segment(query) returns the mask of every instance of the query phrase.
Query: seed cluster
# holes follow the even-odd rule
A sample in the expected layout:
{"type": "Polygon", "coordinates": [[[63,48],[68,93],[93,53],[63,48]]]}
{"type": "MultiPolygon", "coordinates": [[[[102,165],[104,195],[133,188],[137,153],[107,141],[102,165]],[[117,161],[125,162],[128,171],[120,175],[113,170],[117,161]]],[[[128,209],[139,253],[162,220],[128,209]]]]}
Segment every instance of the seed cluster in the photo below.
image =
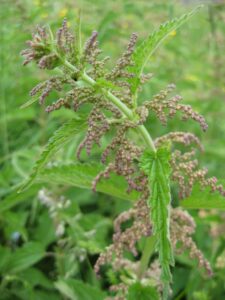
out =
{"type": "Polygon", "coordinates": [[[198,169],[198,160],[193,158],[196,155],[194,150],[182,154],[181,151],[177,150],[173,152],[171,161],[172,173],[172,180],[178,183],[179,189],[179,195],[180,199],[190,196],[192,190],[195,183],[199,183],[202,189],[207,187],[211,187],[210,188],[212,192],[219,192],[223,196],[225,196],[225,190],[221,184],[217,184],[217,178],[215,177],[206,178],[208,172],[206,168],[198,169]]]}
{"type": "Polygon", "coordinates": [[[160,93],[154,96],[153,97],[151,101],[148,101],[144,102],[143,106],[147,108],[149,110],[155,112],[156,115],[163,125],[167,125],[168,118],[172,118],[176,113],[179,110],[182,114],[182,120],[187,121],[185,120],[192,119],[200,124],[200,125],[204,132],[208,127],[208,126],[203,116],[194,111],[190,105],[186,105],[178,103],[182,100],[182,97],[178,95],[173,96],[167,100],[167,96],[175,89],[175,85],[173,84],[169,84],[166,89],[161,91],[160,93]]]}
{"type": "Polygon", "coordinates": [[[146,236],[150,236],[152,232],[152,228],[150,223],[149,214],[149,210],[147,206],[146,199],[148,196],[148,192],[145,193],[144,193],[139,201],[135,203],[134,208],[124,213],[117,218],[114,223],[114,228],[115,232],[113,236],[113,244],[106,248],[105,252],[100,255],[95,265],[95,272],[99,273],[101,266],[108,263],[111,263],[114,255],[117,261],[123,259],[123,254],[126,249],[136,257],[138,253],[135,246],[137,242],[141,237],[146,236]],[[134,220],[132,226],[128,228],[123,231],[121,229],[121,224],[126,221],[131,218],[134,220]]]}
{"type": "Polygon", "coordinates": [[[95,143],[100,146],[100,140],[101,138],[109,129],[110,128],[107,120],[104,115],[103,115],[99,109],[94,107],[94,108],[91,112],[88,118],[88,128],[86,136],[82,143],[79,146],[77,152],[77,156],[79,160],[80,157],[81,149],[86,148],[87,154],[90,155],[93,144],[95,143]]]}
{"type": "Polygon", "coordinates": [[[198,138],[194,134],[187,132],[171,132],[167,134],[154,140],[156,141],[153,142],[155,143],[156,147],[160,147],[164,144],[170,142],[174,142],[183,144],[186,146],[188,146],[192,144],[192,143],[196,144],[201,151],[204,151],[203,146],[198,138]]]}
{"type": "Polygon", "coordinates": [[[176,249],[177,253],[180,254],[188,250],[191,259],[197,259],[198,263],[199,263],[199,267],[204,268],[206,271],[208,276],[212,276],[212,270],[210,265],[208,261],[207,261],[202,253],[197,247],[191,236],[195,231],[195,227],[196,227],[195,223],[192,217],[185,211],[179,208],[177,208],[172,210],[171,215],[171,239],[174,249],[176,249]]]}

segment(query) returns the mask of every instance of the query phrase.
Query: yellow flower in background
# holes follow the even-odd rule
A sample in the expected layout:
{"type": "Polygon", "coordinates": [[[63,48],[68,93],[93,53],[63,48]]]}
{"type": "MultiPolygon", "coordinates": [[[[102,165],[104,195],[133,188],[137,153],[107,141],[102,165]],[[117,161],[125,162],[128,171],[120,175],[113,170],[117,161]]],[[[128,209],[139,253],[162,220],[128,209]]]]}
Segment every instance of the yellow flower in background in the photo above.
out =
{"type": "Polygon", "coordinates": [[[195,75],[189,74],[188,73],[185,77],[186,80],[192,82],[198,82],[199,80],[199,78],[195,75]]]}
{"type": "Polygon", "coordinates": [[[65,17],[66,16],[68,12],[68,8],[62,8],[59,12],[59,14],[58,12],[59,17],[65,17]]]}
{"type": "Polygon", "coordinates": [[[171,31],[169,35],[172,36],[176,36],[177,33],[176,30],[172,30],[174,31],[171,31]]]}

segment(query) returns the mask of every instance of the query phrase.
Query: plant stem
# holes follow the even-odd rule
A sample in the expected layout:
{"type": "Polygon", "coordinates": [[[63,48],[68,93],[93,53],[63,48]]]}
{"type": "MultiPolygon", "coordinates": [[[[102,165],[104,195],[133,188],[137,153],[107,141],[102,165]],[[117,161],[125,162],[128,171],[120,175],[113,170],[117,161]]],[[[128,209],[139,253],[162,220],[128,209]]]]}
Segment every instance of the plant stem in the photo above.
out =
{"type": "MultiPolygon", "coordinates": [[[[133,113],[120,99],[104,88],[100,88],[105,97],[111,101],[115,106],[119,108],[119,109],[129,120],[133,121],[134,119],[134,115],[133,113]]],[[[154,143],[151,137],[151,136],[147,130],[144,125],[139,125],[136,129],[141,135],[143,138],[146,144],[152,151],[156,152],[156,147],[155,149],[154,143]]],[[[85,73],[83,73],[81,77],[84,81],[92,86],[94,86],[97,84],[96,81],[85,73]]],[[[77,71],[77,68],[70,63],[66,60],[65,59],[64,63],[69,69],[73,71],[77,71]]]]}
{"type": "Polygon", "coordinates": [[[151,236],[147,238],[146,237],[144,248],[142,254],[142,256],[140,262],[138,273],[138,277],[140,280],[147,269],[150,258],[154,251],[156,241],[156,237],[155,236],[151,236]]]}
{"type": "MultiPolygon", "coordinates": [[[[143,250],[138,273],[138,278],[141,279],[146,270],[148,266],[149,260],[154,250],[155,246],[156,240],[155,236],[151,236],[146,239],[145,242],[144,250],[143,250]]],[[[100,88],[101,91],[105,96],[108,99],[130,120],[133,121],[135,117],[133,113],[120,99],[104,88],[100,88]]],[[[149,147],[152,151],[156,152],[156,149],[153,141],[150,134],[149,133],[144,125],[139,125],[136,129],[137,132],[139,132],[144,140],[147,147],[149,147]]],[[[83,73],[81,77],[84,81],[92,86],[96,86],[96,81],[85,73],[83,73]]],[[[64,63],[69,69],[73,71],[77,71],[77,68],[71,64],[66,60],[65,59],[64,63]]]]}

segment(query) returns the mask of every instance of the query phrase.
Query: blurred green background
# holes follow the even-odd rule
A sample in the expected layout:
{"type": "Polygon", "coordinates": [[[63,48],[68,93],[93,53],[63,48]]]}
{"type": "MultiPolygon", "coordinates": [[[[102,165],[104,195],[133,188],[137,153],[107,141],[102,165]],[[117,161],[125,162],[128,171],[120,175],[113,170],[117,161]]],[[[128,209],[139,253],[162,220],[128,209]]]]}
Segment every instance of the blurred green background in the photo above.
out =
{"type": "MultiPolygon", "coordinates": [[[[0,299],[49,299],[67,299],[54,283],[60,278],[67,279],[72,277],[89,285],[106,288],[108,282],[97,283],[91,267],[97,255],[110,242],[113,217],[131,205],[126,202],[74,188],[47,186],[57,199],[62,193],[72,201],[72,210],[57,213],[57,222],[67,224],[67,230],[64,239],[69,239],[69,244],[63,245],[55,234],[55,219],[50,216],[48,208],[43,206],[38,199],[37,193],[43,186],[34,186],[22,195],[16,194],[16,189],[28,174],[43,146],[55,130],[65,121],[71,117],[71,113],[63,110],[47,115],[42,107],[37,104],[23,110],[19,107],[28,100],[31,88],[41,80],[48,77],[46,73],[37,69],[35,65],[23,67],[20,52],[37,24],[50,24],[53,29],[57,28],[66,16],[72,31],[79,8],[82,14],[82,28],[83,40],[89,36],[93,30],[98,30],[100,46],[106,54],[110,55],[112,64],[123,50],[131,33],[137,32],[140,40],[153,31],[160,23],[189,11],[201,1],[143,0],[136,1],[122,0],[107,1],[99,0],[92,1],[52,0],[45,1],[35,0],[1,0],[0,6],[1,32],[1,90],[0,109],[1,113],[0,124],[0,195],[2,199],[0,203],[0,272],[1,276],[0,299]],[[8,265],[14,252],[23,249],[22,257],[29,257],[29,248],[40,255],[16,268],[8,265]],[[87,233],[94,229],[97,233],[89,239],[87,233]],[[84,260],[79,258],[83,252],[84,260]],[[74,216],[79,216],[75,221],[74,216]],[[86,273],[82,271],[85,267],[86,273]]],[[[225,165],[225,1],[202,1],[206,6],[186,24],[176,31],[172,32],[170,36],[156,52],[148,65],[148,71],[154,74],[153,79],[145,87],[140,97],[140,101],[147,99],[170,83],[176,83],[177,92],[183,96],[183,102],[190,104],[207,119],[209,128],[204,134],[194,122],[180,122],[178,116],[170,121],[167,127],[163,127],[156,119],[152,118],[147,125],[154,138],[172,130],[191,131],[200,137],[205,148],[204,154],[199,157],[201,164],[209,168],[209,173],[223,180],[225,165]]],[[[225,246],[223,233],[225,229],[225,215],[216,211],[195,213],[196,222],[199,226],[196,235],[196,241],[213,265],[215,270],[215,276],[210,281],[203,278],[191,261],[184,257],[179,261],[174,271],[174,287],[172,299],[225,299],[225,246]]],[[[67,162],[74,160],[75,150],[79,137],[62,152],[58,153],[57,160],[67,162]]],[[[55,100],[53,93],[49,98],[49,102],[55,100]]]]}

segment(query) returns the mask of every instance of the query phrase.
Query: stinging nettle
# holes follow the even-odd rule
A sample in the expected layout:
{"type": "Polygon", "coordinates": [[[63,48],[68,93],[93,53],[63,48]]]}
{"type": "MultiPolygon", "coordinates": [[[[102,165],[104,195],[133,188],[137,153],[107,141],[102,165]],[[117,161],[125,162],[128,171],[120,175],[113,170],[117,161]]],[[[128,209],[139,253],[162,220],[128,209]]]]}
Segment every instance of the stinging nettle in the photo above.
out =
{"type": "MultiPolygon", "coordinates": [[[[131,209],[120,214],[114,221],[113,243],[99,257],[95,265],[95,273],[100,274],[102,265],[110,265],[115,272],[119,272],[121,267],[133,274],[130,279],[111,286],[110,291],[111,295],[108,299],[125,299],[131,282],[139,281],[144,285],[150,279],[163,299],[167,299],[171,291],[170,285],[172,281],[172,277],[170,267],[174,265],[174,252],[181,253],[188,250],[191,258],[198,260],[199,266],[205,269],[208,275],[212,275],[212,271],[209,263],[192,239],[192,235],[195,231],[195,222],[188,212],[180,208],[172,208],[171,203],[171,182],[175,183],[179,190],[179,199],[183,199],[191,194],[193,188],[196,182],[203,188],[209,187],[212,192],[216,191],[225,197],[225,191],[222,185],[218,185],[216,177],[208,178],[206,169],[199,169],[194,149],[188,146],[195,145],[203,152],[203,147],[197,137],[191,133],[185,132],[171,132],[154,140],[144,125],[153,112],[164,127],[170,118],[179,112],[183,121],[192,120],[198,123],[204,132],[207,128],[207,124],[203,116],[193,110],[191,106],[180,103],[182,98],[174,93],[175,85],[171,84],[151,98],[139,105],[138,96],[144,83],[151,79],[152,74],[144,74],[143,69],[150,56],[166,36],[173,30],[182,24],[197,11],[195,11],[161,25],[159,29],[143,42],[137,45],[137,35],[133,33],[124,52],[110,71],[106,66],[109,57],[102,57],[102,52],[99,47],[97,38],[98,34],[95,30],[83,46],[81,42],[80,21],[78,20],[75,35],[71,33],[65,19],[54,37],[50,27],[37,27],[31,41],[27,42],[29,48],[23,51],[24,66],[34,60],[40,69],[58,70],[58,74],[40,83],[31,90],[30,94],[32,99],[26,106],[38,100],[41,105],[45,105],[45,100],[53,90],[60,92],[61,97],[45,108],[47,114],[62,108],[70,109],[77,112],[82,105],[91,104],[87,122],[86,136],[77,149],[77,160],[84,149],[89,156],[95,143],[101,148],[101,162],[105,165],[105,169],[99,173],[93,181],[92,186],[94,192],[100,180],[109,179],[112,172],[124,177],[127,182],[127,193],[137,191],[140,196],[131,209]],[[127,250],[136,258],[140,252],[136,243],[144,236],[146,246],[143,250],[142,259],[131,261],[125,258],[124,254],[127,250]],[[171,144],[181,143],[189,148],[186,152],[172,151],[171,144]],[[102,137],[109,134],[112,138],[108,145],[102,150],[101,143],[102,137]],[[150,248],[150,244],[158,254],[157,259],[150,263],[150,248]],[[131,220],[131,226],[122,231],[123,223],[131,220]],[[131,139],[131,132],[136,138],[138,132],[139,137],[135,143],[135,138],[131,139]],[[69,91],[64,92],[65,85],[70,87],[69,91]]],[[[37,165],[34,174],[38,169],[37,165]]]]}

